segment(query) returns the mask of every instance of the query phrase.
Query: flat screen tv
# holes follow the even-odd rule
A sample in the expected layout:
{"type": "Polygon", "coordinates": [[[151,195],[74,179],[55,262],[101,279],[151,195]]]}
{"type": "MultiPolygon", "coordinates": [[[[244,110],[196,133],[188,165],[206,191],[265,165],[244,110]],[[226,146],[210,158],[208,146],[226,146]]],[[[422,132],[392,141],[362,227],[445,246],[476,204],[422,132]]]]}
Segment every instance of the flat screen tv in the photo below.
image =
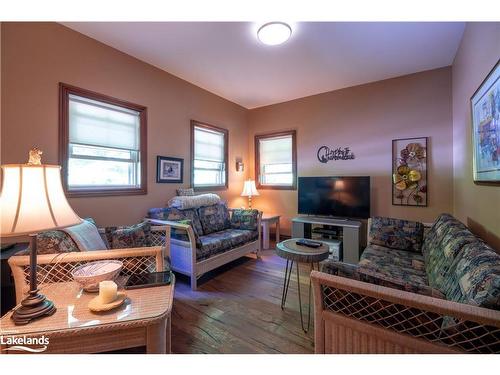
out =
{"type": "Polygon", "coordinates": [[[330,177],[298,177],[298,210],[299,214],[348,218],[370,218],[370,176],[332,176],[330,177]]]}

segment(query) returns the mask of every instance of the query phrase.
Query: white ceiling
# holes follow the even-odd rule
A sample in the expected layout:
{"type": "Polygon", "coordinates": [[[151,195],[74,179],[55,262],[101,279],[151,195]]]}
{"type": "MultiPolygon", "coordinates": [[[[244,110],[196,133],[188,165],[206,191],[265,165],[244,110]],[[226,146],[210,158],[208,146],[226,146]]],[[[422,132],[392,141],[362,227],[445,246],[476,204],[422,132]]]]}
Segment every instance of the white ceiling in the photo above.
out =
{"type": "Polygon", "coordinates": [[[136,22],[73,22],[63,24],[69,27],[247,108],[255,108],[324,92],[450,65],[453,61],[465,27],[465,23],[375,23],[303,22],[291,24],[294,30],[290,40],[281,46],[265,46],[256,39],[258,24],[243,22],[158,22],[154,23],[136,22]]]}

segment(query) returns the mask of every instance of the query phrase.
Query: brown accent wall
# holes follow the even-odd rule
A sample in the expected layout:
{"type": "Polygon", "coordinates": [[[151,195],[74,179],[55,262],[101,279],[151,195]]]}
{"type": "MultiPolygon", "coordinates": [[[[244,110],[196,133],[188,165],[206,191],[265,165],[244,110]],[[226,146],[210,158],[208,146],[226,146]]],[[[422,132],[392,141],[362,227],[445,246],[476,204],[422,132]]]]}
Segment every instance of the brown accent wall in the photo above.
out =
{"type": "Polygon", "coordinates": [[[456,216],[500,252],[500,184],[493,185],[477,184],[473,183],[472,164],[472,136],[470,98],[496,63],[500,57],[500,23],[467,23],[461,43],[453,64],[453,87],[452,91],[453,103],[453,121],[454,195],[454,212],[456,216]]]}
{"type": "Polygon", "coordinates": [[[117,50],[56,23],[12,23],[4,22],[1,26],[2,49],[1,124],[1,163],[25,163],[29,149],[35,145],[44,151],[43,159],[44,163],[58,163],[58,83],[63,82],[146,106],[148,110],[148,195],[84,198],[71,198],[70,203],[81,217],[93,216],[99,225],[119,225],[137,223],[151,207],[162,207],[181,184],[156,184],[156,155],[180,157],[185,159],[183,186],[190,186],[190,120],[194,119],[229,129],[229,190],[218,192],[233,206],[240,206],[246,202],[239,195],[243,187],[244,173],[237,173],[234,166],[236,157],[242,157],[246,165],[248,153],[246,109],[117,50]]]}
{"type": "MultiPolygon", "coordinates": [[[[451,69],[448,67],[325,93],[256,109],[249,111],[249,147],[251,164],[254,159],[253,136],[258,133],[290,129],[297,129],[298,176],[359,175],[370,175],[372,179],[372,215],[381,215],[427,221],[433,221],[441,212],[453,212],[452,143],[451,69]],[[430,136],[428,169],[429,207],[400,207],[391,205],[391,139],[430,136]],[[324,165],[317,160],[316,151],[322,144],[332,147],[349,146],[356,156],[355,160],[341,161],[332,161],[324,165]]],[[[255,206],[268,212],[276,212],[284,215],[285,232],[289,231],[290,219],[297,214],[297,191],[283,191],[261,190],[260,195],[253,200],[255,206]]]]}

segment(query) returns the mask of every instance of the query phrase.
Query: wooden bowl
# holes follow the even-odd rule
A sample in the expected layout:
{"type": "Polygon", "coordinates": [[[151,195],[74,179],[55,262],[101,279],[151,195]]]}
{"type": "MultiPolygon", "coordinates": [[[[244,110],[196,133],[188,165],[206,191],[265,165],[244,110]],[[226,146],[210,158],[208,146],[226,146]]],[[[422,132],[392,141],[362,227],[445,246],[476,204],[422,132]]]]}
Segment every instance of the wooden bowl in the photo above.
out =
{"type": "Polygon", "coordinates": [[[72,272],[73,279],[79,283],[86,292],[97,292],[99,289],[99,282],[107,280],[113,280],[118,274],[123,266],[123,262],[116,260],[105,260],[101,261],[92,262],[76,267],[72,272]]]}

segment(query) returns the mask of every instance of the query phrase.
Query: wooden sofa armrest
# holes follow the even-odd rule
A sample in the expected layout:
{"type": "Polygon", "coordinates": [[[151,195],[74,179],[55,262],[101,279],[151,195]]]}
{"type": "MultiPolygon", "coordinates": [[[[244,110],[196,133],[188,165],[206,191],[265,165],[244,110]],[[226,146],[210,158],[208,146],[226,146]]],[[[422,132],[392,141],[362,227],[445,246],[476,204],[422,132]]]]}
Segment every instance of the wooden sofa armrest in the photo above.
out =
{"type": "Polygon", "coordinates": [[[315,309],[315,330],[318,337],[323,334],[321,330],[322,322],[333,316],[339,316],[368,324],[397,333],[411,336],[462,351],[489,353],[499,350],[498,346],[500,339],[500,311],[493,310],[418,294],[315,271],[311,275],[315,309]]]}
{"type": "MultiPolygon", "coordinates": [[[[196,254],[196,237],[193,229],[191,225],[168,220],[152,219],[146,218],[145,220],[149,222],[154,225],[158,225],[166,228],[166,239],[170,239],[170,234],[171,228],[174,228],[186,231],[189,239],[189,248],[196,254]]],[[[170,241],[166,241],[168,249],[168,253],[170,254],[170,241]]],[[[181,241],[184,242],[186,241],[181,241]]]]}

